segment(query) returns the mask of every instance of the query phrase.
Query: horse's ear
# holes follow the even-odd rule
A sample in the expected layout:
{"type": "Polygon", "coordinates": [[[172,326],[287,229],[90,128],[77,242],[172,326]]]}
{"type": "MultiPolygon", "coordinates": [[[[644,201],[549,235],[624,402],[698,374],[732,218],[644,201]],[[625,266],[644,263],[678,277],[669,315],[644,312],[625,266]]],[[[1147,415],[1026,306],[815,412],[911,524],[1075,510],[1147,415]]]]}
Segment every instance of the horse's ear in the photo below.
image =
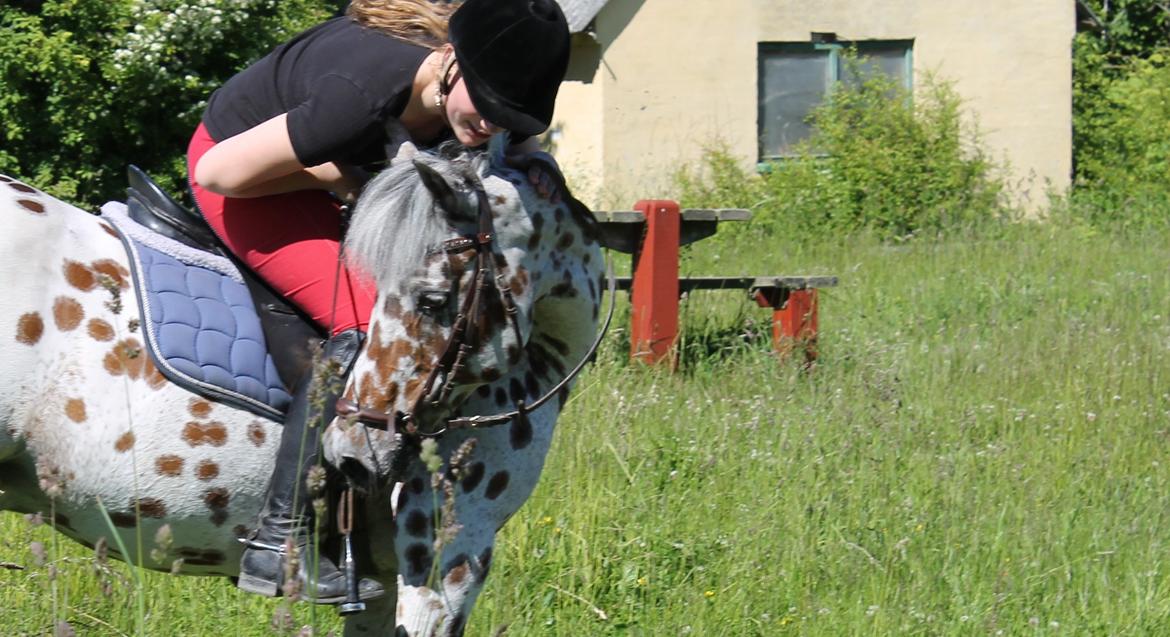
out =
{"type": "Polygon", "coordinates": [[[390,163],[393,165],[409,160],[413,160],[417,156],[419,151],[415,145],[409,141],[404,141],[399,147],[394,157],[390,163]]]}
{"type": "Polygon", "coordinates": [[[423,183],[432,194],[439,206],[448,214],[454,214],[458,212],[459,205],[458,200],[452,187],[438,172],[422,161],[414,158],[413,163],[423,183]]]}

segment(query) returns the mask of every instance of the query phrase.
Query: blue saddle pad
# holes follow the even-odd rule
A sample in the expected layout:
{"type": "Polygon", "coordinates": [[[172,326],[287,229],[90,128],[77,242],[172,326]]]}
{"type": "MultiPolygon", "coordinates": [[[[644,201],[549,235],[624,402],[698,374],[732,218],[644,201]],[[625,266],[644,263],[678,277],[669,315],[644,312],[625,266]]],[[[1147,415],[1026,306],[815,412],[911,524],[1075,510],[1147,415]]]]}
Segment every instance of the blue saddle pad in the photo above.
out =
{"type": "Polygon", "coordinates": [[[129,255],[133,282],[142,315],[142,329],[146,348],[160,372],[170,380],[206,397],[242,408],[272,420],[281,421],[291,399],[271,358],[251,296],[234,264],[220,256],[200,251],[153,232],[127,217],[124,204],[111,202],[102,207],[102,215],[119,230],[129,255]]]}

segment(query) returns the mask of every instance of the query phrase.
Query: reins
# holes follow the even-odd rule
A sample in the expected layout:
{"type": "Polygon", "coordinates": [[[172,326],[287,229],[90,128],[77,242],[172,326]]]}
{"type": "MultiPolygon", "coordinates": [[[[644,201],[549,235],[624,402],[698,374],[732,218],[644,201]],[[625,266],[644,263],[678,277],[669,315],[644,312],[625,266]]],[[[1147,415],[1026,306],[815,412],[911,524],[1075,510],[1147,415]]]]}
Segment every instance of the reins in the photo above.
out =
{"type": "Polygon", "coordinates": [[[470,289],[463,299],[449,338],[437,363],[428,376],[420,396],[408,412],[397,411],[393,414],[360,405],[348,398],[339,398],[336,404],[336,415],[374,428],[417,438],[436,438],[452,430],[491,427],[526,418],[527,414],[544,405],[568,385],[594,356],[608,329],[614,312],[616,291],[616,280],[611,262],[607,259],[608,288],[610,303],[606,317],[590,347],[569,373],[549,390],[531,403],[518,399],[513,410],[489,416],[465,416],[446,419],[443,427],[427,432],[421,431],[414,417],[427,400],[433,405],[441,404],[450,396],[454,381],[466,364],[466,360],[476,345],[471,339],[470,326],[476,325],[489,287],[494,284],[518,343],[524,342],[518,320],[518,311],[510,289],[503,280],[502,274],[495,274],[495,261],[491,257],[494,238],[491,210],[481,181],[474,176],[473,183],[478,205],[478,233],[472,237],[460,237],[444,242],[440,250],[450,254],[476,249],[476,272],[470,289]],[[435,386],[441,377],[443,381],[436,394],[435,386]]]}

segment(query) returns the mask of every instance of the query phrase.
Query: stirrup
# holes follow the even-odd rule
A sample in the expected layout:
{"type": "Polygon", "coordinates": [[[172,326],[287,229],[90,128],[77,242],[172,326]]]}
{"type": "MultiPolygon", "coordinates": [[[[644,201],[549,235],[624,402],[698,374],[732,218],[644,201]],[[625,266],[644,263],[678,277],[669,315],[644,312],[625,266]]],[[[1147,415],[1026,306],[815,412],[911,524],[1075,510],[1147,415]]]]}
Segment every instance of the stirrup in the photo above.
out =
{"type": "Polygon", "coordinates": [[[278,545],[257,540],[255,538],[241,537],[236,540],[247,549],[255,549],[271,551],[283,555],[287,553],[284,544],[278,545]]]}

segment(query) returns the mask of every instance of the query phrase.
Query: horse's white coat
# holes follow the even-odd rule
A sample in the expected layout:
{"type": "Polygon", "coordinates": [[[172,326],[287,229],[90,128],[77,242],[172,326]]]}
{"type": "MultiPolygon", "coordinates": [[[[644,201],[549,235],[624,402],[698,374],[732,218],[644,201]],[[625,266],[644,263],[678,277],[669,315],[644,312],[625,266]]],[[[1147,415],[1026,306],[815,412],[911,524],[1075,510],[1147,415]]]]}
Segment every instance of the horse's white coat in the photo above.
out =
{"type": "MultiPolygon", "coordinates": [[[[0,213],[5,225],[0,247],[0,388],[0,509],[57,514],[58,529],[89,545],[110,534],[97,505],[100,498],[130,548],[140,532],[145,554],[128,560],[168,571],[180,557],[182,573],[236,573],[239,554],[237,539],[250,525],[261,502],[279,434],[278,426],[238,410],[209,402],[163,380],[140,347],[137,306],[129,289],[118,284],[127,276],[124,250],[100,219],[0,175],[0,213]],[[150,557],[155,530],[169,523],[174,539],[162,561],[150,557]]],[[[439,455],[445,460],[470,437],[478,442],[454,484],[456,534],[435,554],[432,480],[418,461],[391,495],[371,497],[370,536],[394,540],[371,547],[389,590],[397,592],[346,623],[346,635],[459,635],[490,568],[495,534],[536,487],[564,396],[531,414],[530,420],[480,431],[451,433],[440,440],[439,455]],[[389,501],[394,516],[375,505],[389,501]]],[[[481,327],[486,342],[476,353],[455,391],[462,414],[490,414],[512,409],[515,399],[530,400],[556,382],[585,352],[595,332],[599,299],[600,251],[566,207],[537,198],[521,175],[498,169],[484,182],[493,206],[500,271],[516,297],[524,344],[494,316],[481,327]]],[[[461,297],[469,278],[466,255],[432,256],[398,286],[383,285],[371,324],[370,337],[346,388],[347,396],[382,409],[406,409],[420,393],[419,376],[429,371],[449,330],[449,317],[420,315],[414,306],[421,292],[450,289],[454,277],[461,297]]],[[[367,461],[371,454],[388,454],[388,443],[374,431],[336,423],[325,432],[326,457],[367,461]]],[[[447,238],[468,233],[468,221],[455,214],[447,238]]],[[[455,406],[428,415],[433,420],[455,406]]]]}
{"type": "Polygon", "coordinates": [[[137,546],[136,533],[142,533],[145,555],[125,558],[152,568],[170,569],[175,559],[184,559],[183,572],[234,574],[239,555],[237,536],[254,517],[269,473],[279,429],[275,424],[223,405],[213,404],[163,380],[141,347],[138,307],[129,288],[127,264],[121,243],[98,218],[22,184],[0,178],[0,213],[5,219],[0,244],[0,365],[0,460],[0,507],[20,511],[55,512],[59,530],[89,545],[111,533],[97,506],[100,500],[129,547],[137,546]],[[172,525],[173,543],[160,562],[150,557],[155,530],[165,523],[172,525]],[[53,506],[37,482],[60,490],[53,506]]]}

